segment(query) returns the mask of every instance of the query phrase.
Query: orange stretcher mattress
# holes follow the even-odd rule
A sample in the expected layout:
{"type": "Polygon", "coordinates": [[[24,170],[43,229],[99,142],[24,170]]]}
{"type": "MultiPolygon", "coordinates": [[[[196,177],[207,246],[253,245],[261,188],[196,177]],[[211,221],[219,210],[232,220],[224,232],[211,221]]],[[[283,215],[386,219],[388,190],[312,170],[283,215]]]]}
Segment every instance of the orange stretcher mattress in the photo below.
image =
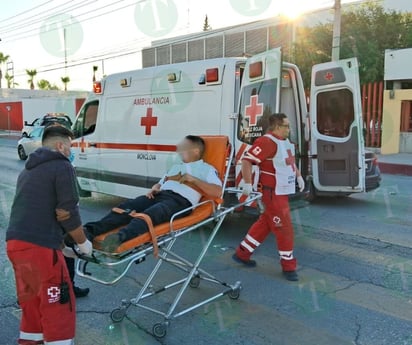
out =
{"type": "MultiPolygon", "coordinates": [[[[173,221],[173,231],[181,230],[188,227],[196,224],[204,220],[212,215],[214,211],[213,203],[206,203],[196,208],[191,214],[187,216],[173,221]]],[[[128,241],[122,243],[112,254],[120,254],[124,252],[132,250],[144,244],[153,242],[152,239],[151,234],[148,232],[143,234],[128,241]]],[[[170,232],[170,221],[153,227],[157,238],[170,232]]],[[[118,228],[104,234],[98,236],[94,238],[93,244],[94,248],[100,250],[101,248],[101,243],[107,235],[117,232],[121,229],[118,228]]]]}

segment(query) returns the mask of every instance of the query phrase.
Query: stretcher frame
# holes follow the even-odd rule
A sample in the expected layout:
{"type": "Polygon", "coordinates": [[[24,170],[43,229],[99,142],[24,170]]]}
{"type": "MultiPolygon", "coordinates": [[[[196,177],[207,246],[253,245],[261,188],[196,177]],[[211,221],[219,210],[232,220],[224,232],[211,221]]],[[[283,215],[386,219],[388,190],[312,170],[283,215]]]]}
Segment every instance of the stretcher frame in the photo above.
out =
{"type": "MultiPolygon", "coordinates": [[[[123,299],[120,307],[113,309],[110,316],[113,322],[121,322],[125,317],[130,306],[134,306],[163,317],[163,322],[155,323],[152,329],[154,337],[161,338],[165,336],[171,321],[189,312],[213,301],[225,295],[232,299],[238,299],[242,286],[240,281],[230,284],[226,283],[200,267],[201,263],[210,247],[227,215],[232,213],[238,208],[260,200],[262,194],[254,191],[247,200],[226,207],[221,204],[217,204],[215,200],[205,200],[193,206],[176,213],[171,217],[169,225],[169,233],[158,238],[156,243],[159,249],[158,261],[137,295],[129,300],[123,299]],[[173,251],[173,247],[177,239],[205,225],[215,223],[198,256],[192,262],[173,251]],[[197,288],[202,280],[222,287],[221,291],[181,310],[176,310],[188,287],[197,288]],[[179,215],[210,203],[214,210],[210,216],[195,224],[177,230],[173,229],[173,223],[179,215]],[[154,290],[151,285],[163,264],[167,263],[182,271],[187,275],[182,278],[171,282],[154,290]],[[179,285],[181,285],[166,311],[159,310],[143,302],[148,299],[179,285]]],[[[141,263],[146,257],[154,252],[153,242],[128,251],[117,254],[102,252],[104,251],[94,249],[92,256],[79,255],[76,265],[76,274],[84,278],[106,285],[113,285],[122,279],[134,263],[141,263]],[[95,264],[108,269],[121,265],[125,265],[122,272],[109,281],[92,275],[87,269],[89,263],[95,264]]],[[[234,149],[232,145],[227,154],[227,161],[223,179],[222,196],[226,193],[241,193],[241,190],[233,188],[226,188],[231,163],[234,156],[234,149]]]]}

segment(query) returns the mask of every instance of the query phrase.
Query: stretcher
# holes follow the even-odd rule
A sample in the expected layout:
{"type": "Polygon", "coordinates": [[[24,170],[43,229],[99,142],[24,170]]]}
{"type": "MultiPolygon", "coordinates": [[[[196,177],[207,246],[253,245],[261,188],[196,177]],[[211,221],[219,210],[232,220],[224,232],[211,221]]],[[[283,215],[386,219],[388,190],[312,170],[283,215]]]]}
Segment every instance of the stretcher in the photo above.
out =
{"type": "MultiPolygon", "coordinates": [[[[129,307],[134,306],[156,314],[163,317],[163,321],[155,324],[152,329],[154,336],[160,338],[165,336],[171,321],[191,311],[226,295],[233,299],[239,299],[241,287],[241,281],[230,284],[226,283],[200,267],[202,261],[221,227],[226,216],[238,208],[255,201],[260,201],[261,193],[252,193],[248,200],[228,206],[223,205],[223,193],[238,193],[242,191],[226,187],[229,171],[234,155],[234,148],[229,143],[227,136],[201,136],[205,141],[204,161],[215,167],[223,183],[221,199],[211,199],[204,196],[198,204],[174,214],[168,223],[161,224],[153,227],[150,220],[140,214],[133,211],[127,211],[133,217],[141,217],[147,221],[150,231],[131,240],[123,243],[112,253],[104,252],[100,245],[105,236],[120,229],[115,229],[108,233],[95,237],[93,244],[94,250],[91,256],[79,255],[76,265],[76,273],[80,276],[103,284],[110,285],[117,283],[128,271],[133,264],[143,262],[149,254],[153,254],[158,260],[136,297],[129,300],[122,300],[121,306],[111,311],[111,318],[113,322],[121,322],[126,315],[129,307]],[[173,248],[178,239],[208,224],[214,226],[195,260],[190,260],[175,252],[173,248]],[[179,304],[188,288],[198,288],[202,280],[221,287],[217,293],[182,309],[178,310],[179,304]],[[163,264],[169,264],[184,272],[184,276],[157,289],[153,289],[153,282],[158,275],[160,269],[163,264]],[[150,298],[174,287],[178,289],[167,310],[160,310],[149,304],[150,298]],[[115,277],[107,278],[97,276],[88,269],[93,265],[113,271],[116,266],[122,268],[115,277]],[[179,217],[189,210],[193,211],[187,216],[179,217]]],[[[115,208],[114,212],[127,212],[115,208]]]]}

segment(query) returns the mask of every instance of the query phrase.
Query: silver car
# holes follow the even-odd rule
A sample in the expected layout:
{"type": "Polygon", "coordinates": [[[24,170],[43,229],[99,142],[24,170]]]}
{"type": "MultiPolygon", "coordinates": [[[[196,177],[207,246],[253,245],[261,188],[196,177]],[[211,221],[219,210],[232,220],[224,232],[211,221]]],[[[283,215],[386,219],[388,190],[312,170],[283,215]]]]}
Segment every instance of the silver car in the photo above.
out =
{"type": "Polygon", "coordinates": [[[33,152],[42,145],[41,141],[44,129],[44,126],[40,126],[42,127],[37,127],[33,130],[31,132],[27,137],[22,137],[18,142],[17,150],[19,158],[22,160],[26,160],[27,159],[29,154],[33,152]]]}

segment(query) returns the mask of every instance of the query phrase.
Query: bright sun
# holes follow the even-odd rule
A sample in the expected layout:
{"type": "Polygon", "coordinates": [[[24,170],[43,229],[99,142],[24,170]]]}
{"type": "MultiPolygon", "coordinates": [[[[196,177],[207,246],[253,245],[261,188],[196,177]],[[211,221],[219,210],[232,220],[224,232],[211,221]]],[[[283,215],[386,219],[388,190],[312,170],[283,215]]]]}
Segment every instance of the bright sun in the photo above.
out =
{"type": "Polygon", "coordinates": [[[286,0],[279,3],[279,14],[283,15],[292,20],[296,19],[303,13],[308,10],[315,8],[323,3],[323,4],[327,1],[323,0],[314,0],[310,1],[306,0],[286,0]]]}

